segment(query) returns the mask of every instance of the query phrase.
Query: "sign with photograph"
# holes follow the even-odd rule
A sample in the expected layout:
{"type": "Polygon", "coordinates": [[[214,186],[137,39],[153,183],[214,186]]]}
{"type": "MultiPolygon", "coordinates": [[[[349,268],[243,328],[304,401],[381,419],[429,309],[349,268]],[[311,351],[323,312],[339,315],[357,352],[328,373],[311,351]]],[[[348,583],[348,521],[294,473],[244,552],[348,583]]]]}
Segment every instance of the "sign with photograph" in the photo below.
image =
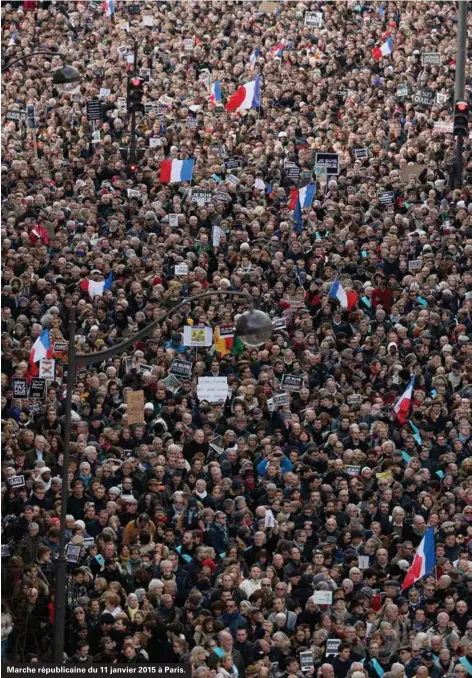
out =
{"type": "Polygon", "coordinates": [[[213,335],[212,328],[208,326],[199,326],[195,327],[186,325],[184,328],[184,342],[185,346],[196,347],[204,347],[211,346],[213,342],[213,335]]]}
{"type": "Polygon", "coordinates": [[[315,604],[320,605],[331,605],[333,596],[332,591],[314,591],[313,597],[315,604]]]}

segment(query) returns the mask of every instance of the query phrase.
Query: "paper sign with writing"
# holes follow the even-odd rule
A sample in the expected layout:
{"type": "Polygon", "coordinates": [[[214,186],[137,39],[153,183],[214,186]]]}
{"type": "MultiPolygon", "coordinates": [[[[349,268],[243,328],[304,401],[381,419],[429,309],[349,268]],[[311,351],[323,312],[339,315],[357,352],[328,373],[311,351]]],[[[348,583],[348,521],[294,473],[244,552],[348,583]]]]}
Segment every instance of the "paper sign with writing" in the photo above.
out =
{"type": "Polygon", "coordinates": [[[142,17],[142,23],[144,26],[153,27],[154,25],[154,16],[150,15],[146,15],[142,17]]]}
{"type": "Polygon", "coordinates": [[[436,102],[441,105],[447,103],[449,99],[449,94],[437,93],[436,98],[436,102]]]}
{"type": "Polygon", "coordinates": [[[11,476],[8,480],[8,485],[12,488],[16,488],[25,486],[25,477],[22,475],[18,475],[16,476],[11,476]]]}
{"type": "Polygon", "coordinates": [[[332,656],[337,655],[339,654],[338,650],[341,643],[341,639],[337,639],[333,638],[331,639],[327,639],[326,644],[326,656],[332,656]]]}
{"type": "Polygon", "coordinates": [[[299,654],[300,667],[302,672],[307,672],[314,668],[314,664],[313,653],[310,651],[304,651],[299,654]]]}
{"type": "Polygon", "coordinates": [[[412,271],[416,270],[420,270],[423,268],[423,264],[422,260],[419,259],[415,260],[409,261],[408,266],[409,270],[412,271]]]}
{"type": "Polygon", "coordinates": [[[101,120],[102,116],[102,107],[101,109],[102,103],[98,100],[88,100],[86,106],[87,121],[97,121],[101,120]]]}
{"type": "Polygon", "coordinates": [[[139,198],[140,196],[140,191],[136,189],[127,188],[127,197],[130,198],[139,198]]]}
{"type": "Polygon", "coordinates": [[[369,567],[370,559],[368,555],[360,555],[358,558],[358,565],[360,570],[366,569],[369,567]]]}
{"type": "Polygon", "coordinates": [[[358,405],[362,403],[362,396],[359,394],[352,394],[347,396],[347,403],[350,405],[358,405]]]}
{"type": "Polygon", "coordinates": [[[315,165],[319,167],[322,166],[326,168],[327,175],[338,175],[340,170],[340,159],[338,153],[316,153],[315,160],[315,165]]]}
{"type": "Polygon", "coordinates": [[[281,381],[281,388],[287,391],[292,391],[296,392],[300,391],[303,385],[303,377],[289,374],[283,374],[281,381]]]}
{"type": "Polygon", "coordinates": [[[108,97],[111,93],[111,90],[107,88],[101,88],[99,92],[99,95],[100,99],[104,99],[108,97]]]}
{"type": "Polygon", "coordinates": [[[130,391],[126,392],[125,396],[127,408],[126,415],[127,413],[127,424],[139,424],[144,423],[144,391],[140,390],[138,391],[130,391]]]}
{"type": "Polygon", "coordinates": [[[438,121],[433,123],[433,133],[440,134],[452,134],[453,132],[453,122],[438,121]]]}
{"type": "Polygon", "coordinates": [[[33,378],[31,381],[29,393],[29,397],[35,399],[43,399],[45,396],[45,391],[46,381],[45,379],[33,378]]]}
{"type": "Polygon", "coordinates": [[[175,275],[181,276],[185,276],[188,275],[189,267],[188,269],[188,264],[184,263],[182,263],[175,266],[175,275]]]}
{"type": "Polygon", "coordinates": [[[80,558],[82,547],[81,545],[74,545],[70,543],[66,545],[66,559],[68,563],[78,564],[80,558]]]}
{"type": "Polygon", "coordinates": [[[441,56],[439,52],[432,52],[428,53],[423,53],[421,56],[421,62],[423,66],[428,65],[440,65],[441,61],[441,56]]]}
{"type": "Polygon", "coordinates": [[[290,405],[290,397],[289,393],[283,392],[278,393],[274,394],[273,399],[274,405],[277,407],[281,407],[285,406],[290,405]]]}
{"type": "Polygon", "coordinates": [[[396,91],[396,95],[399,97],[403,96],[407,96],[409,91],[408,89],[408,85],[404,84],[400,84],[399,86],[398,84],[396,91]]]}
{"type": "Polygon", "coordinates": [[[159,137],[150,137],[149,140],[149,147],[152,148],[160,147],[162,144],[162,143],[159,137]]]}
{"type": "Polygon", "coordinates": [[[227,377],[199,377],[197,385],[197,395],[200,400],[207,400],[208,402],[223,403],[225,402],[228,396],[228,386],[227,377]]]}
{"type": "Polygon", "coordinates": [[[383,191],[378,194],[378,199],[380,204],[385,205],[393,205],[395,201],[395,195],[393,191],[383,191]]]}
{"type": "Polygon", "coordinates": [[[416,105],[426,106],[430,106],[434,104],[436,99],[436,92],[431,89],[418,89],[414,94],[412,98],[412,102],[416,105]]]}
{"type": "Polygon", "coordinates": [[[195,47],[195,43],[194,39],[190,38],[184,40],[184,47],[185,51],[192,51],[194,48],[195,47]]]}
{"type": "Polygon", "coordinates": [[[55,360],[51,359],[45,359],[40,360],[39,367],[39,377],[46,379],[54,379],[55,373],[55,360]]]}
{"type": "Polygon", "coordinates": [[[314,601],[317,605],[332,605],[332,591],[315,591],[313,595],[314,601]]]}
{"type": "Polygon", "coordinates": [[[169,220],[168,221],[169,225],[171,228],[175,228],[178,227],[178,214],[173,213],[168,215],[169,220]]]}
{"type": "Polygon", "coordinates": [[[213,335],[212,328],[207,326],[199,327],[193,327],[186,325],[184,328],[184,342],[185,346],[196,347],[202,347],[211,346],[213,342],[213,335]]]}
{"type": "Polygon", "coordinates": [[[213,247],[218,247],[220,243],[222,232],[222,231],[221,227],[215,224],[212,228],[212,243],[213,247]]]}
{"type": "Polygon", "coordinates": [[[27,380],[24,378],[13,378],[12,381],[12,386],[13,398],[24,399],[28,397],[27,380]]]}
{"type": "Polygon", "coordinates": [[[191,196],[191,203],[195,203],[200,206],[203,206],[208,203],[212,202],[213,199],[212,192],[210,191],[199,189],[193,189],[191,196]]]}
{"type": "Polygon", "coordinates": [[[242,162],[241,158],[237,157],[229,157],[231,158],[227,158],[224,162],[225,169],[230,170],[234,170],[242,168],[242,162]]]}
{"type": "Polygon", "coordinates": [[[1,544],[1,558],[8,558],[10,555],[10,548],[8,544],[1,544]]]}
{"type": "Polygon", "coordinates": [[[25,118],[25,111],[15,110],[8,110],[6,116],[6,120],[16,122],[21,120],[25,118]]]}
{"type": "Polygon", "coordinates": [[[285,318],[274,318],[272,322],[274,331],[279,330],[286,329],[287,325],[287,319],[285,318]]]}
{"type": "Polygon", "coordinates": [[[364,159],[368,158],[369,153],[368,148],[356,148],[355,150],[354,148],[354,153],[355,157],[357,160],[364,159]]]}
{"type": "Polygon", "coordinates": [[[305,14],[305,18],[304,25],[306,26],[320,28],[323,26],[323,12],[314,12],[306,11],[305,14]]]}
{"type": "Polygon", "coordinates": [[[187,379],[191,377],[192,371],[192,362],[179,359],[175,359],[171,365],[169,372],[178,376],[183,377],[187,379]]]}
{"type": "Polygon", "coordinates": [[[163,380],[164,386],[165,384],[166,389],[173,393],[177,393],[180,388],[182,384],[181,383],[174,374],[170,374],[163,380]]]}
{"type": "Polygon", "coordinates": [[[239,179],[235,175],[231,174],[227,176],[226,181],[229,183],[233,185],[237,185],[239,183],[239,179]]]}

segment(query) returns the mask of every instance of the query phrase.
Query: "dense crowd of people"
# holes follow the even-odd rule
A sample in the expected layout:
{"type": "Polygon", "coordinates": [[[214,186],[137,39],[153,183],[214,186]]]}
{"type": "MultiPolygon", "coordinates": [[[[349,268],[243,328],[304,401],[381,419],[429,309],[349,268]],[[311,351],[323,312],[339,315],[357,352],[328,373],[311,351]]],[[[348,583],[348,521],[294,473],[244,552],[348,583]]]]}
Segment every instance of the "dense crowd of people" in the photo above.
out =
{"type": "Polygon", "coordinates": [[[372,678],[465,678],[472,675],[472,167],[470,139],[464,138],[463,187],[451,188],[455,138],[444,128],[452,119],[457,23],[456,2],[155,2],[114,0],[114,15],[106,17],[102,2],[2,2],[3,77],[2,106],[2,660],[50,662],[55,613],[55,583],[61,526],[66,529],[68,563],[65,661],[73,663],[189,662],[195,678],[372,678]],[[76,370],[67,487],[63,487],[67,342],[72,318],[77,322],[76,350],[96,355],[131,337],[165,314],[169,315],[149,335],[113,357],[76,370]],[[226,291],[245,291],[274,322],[272,338],[259,347],[244,346],[231,329],[237,315],[247,309],[247,298],[226,291]],[[126,78],[135,71],[145,79],[142,111],[136,114],[137,168],[131,168],[121,150],[131,144],[126,78]],[[436,567],[407,589],[401,586],[427,529],[434,528],[436,567]],[[261,105],[248,111],[225,111],[225,103],[238,87],[260,76],[261,105]],[[192,182],[161,183],[161,161],[195,159],[192,182]],[[54,371],[44,383],[31,348],[46,329],[55,359],[54,371]],[[201,377],[226,377],[229,391],[225,403],[200,398],[196,388],[201,377]],[[75,91],[55,87],[50,75],[68,62],[82,74],[75,91]],[[292,201],[295,190],[316,183],[314,200],[296,216],[292,201]],[[407,418],[401,422],[393,409],[413,376],[415,385],[407,418]],[[211,342],[197,348],[186,344],[188,328],[211,328],[211,342]],[[338,153],[338,173],[320,172],[316,154],[338,153]],[[329,294],[336,279],[349,296],[348,308],[329,294]],[[86,102],[101,100],[101,120],[89,121],[86,102]],[[144,408],[137,420],[130,396],[144,392],[144,408]],[[35,107],[36,129],[17,113],[35,107]],[[210,88],[219,81],[223,102],[210,101],[210,88]],[[185,375],[173,372],[176,358],[192,369],[185,375]],[[61,502],[67,501],[66,525],[61,525],[61,502]],[[430,93],[421,104],[415,94],[422,89],[430,93]],[[212,296],[194,302],[191,297],[214,291],[212,296]],[[14,63],[19,56],[48,51],[14,63]]]}

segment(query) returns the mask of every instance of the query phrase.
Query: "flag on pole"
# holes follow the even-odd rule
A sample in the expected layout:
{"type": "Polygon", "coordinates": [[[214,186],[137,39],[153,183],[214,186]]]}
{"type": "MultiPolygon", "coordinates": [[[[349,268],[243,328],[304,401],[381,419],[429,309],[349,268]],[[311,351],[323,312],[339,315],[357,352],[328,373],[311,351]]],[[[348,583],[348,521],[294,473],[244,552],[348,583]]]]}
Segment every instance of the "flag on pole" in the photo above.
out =
{"type": "Polygon", "coordinates": [[[373,58],[378,61],[383,57],[387,56],[391,54],[393,50],[393,41],[390,37],[379,47],[375,47],[372,51],[373,58]]]}
{"type": "Polygon", "coordinates": [[[285,46],[283,41],[280,42],[271,49],[271,52],[277,57],[282,57],[284,49],[285,46]]]}
{"type": "Polygon", "coordinates": [[[357,293],[350,291],[346,291],[343,287],[340,281],[337,278],[333,283],[333,284],[329,292],[329,297],[335,299],[340,303],[341,307],[345,309],[350,310],[356,305],[357,299],[357,293]]]}
{"type": "Polygon", "coordinates": [[[411,566],[409,569],[401,586],[402,590],[410,587],[416,582],[432,572],[436,565],[435,543],[434,534],[434,527],[429,527],[419,545],[411,566]]]}
{"type": "Polygon", "coordinates": [[[293,217],[295,223],[293,229],[295,232],[300,233],[303,229],[303,221],[300,200],[298,199],[296,203],[293,217]]]}
{"type": "Polygon", "coordinates": [[[407,420],[409,411],[413,397],[413,393],[415,378],[413,375],[406,389],[394,406],[394,410],[400,423],[403,425],[407,420]]]}
{"type": "Polygon", "coordinates": [[[258,57],[260,53],[260,49],[259,48],[255,48],[253,52],[251,54],[249,59],[250,69],[254,71],[257,61],[257,57],[258,57]]]}
{"type": "Polygon", "coordinates": [[[226,111],[244,110],[248,110],[252,108],[256,108],[260,106],[260,76],[257,76],[255,79],[239,87],[234,94],[230,96],[226,105],[226,111]]]}
{"type": "Polygon", "coordinates": [[[32,364],[36,363],[45,358],[50,360],[52,353],[50,339],[49,329],[45,329],[38,337],[32,347],[29,358],[29,362],[32,364]]]}
{"type": "Polygon", "coordinates": [[[291,210],[296,208],[297,201],[299,201],[302,209],[310,207],[313,201],[315,193],[315,184],[310,184],[300,189],[292,189],[290,192],[290,201],[289,206],[291,210]]]}
{"type": "Polygon", "coordinates": [[[103,5],[106,19],[114,15],[115,13],[115,9],[114,0],[104,0],[103,5]]]}
{"type": "Polygon", "coordinates": [[[190,182],[192,181],[194,165],[194,159],[188,159],[186,160],[164,160],[161,162],[160,181],[163,183],[190,182]]]}
{"type": "Polygon", "coordinates": [[[111,289],[112,285],[112,273],[110,272],[108,276],[105,280],[99,282],[90,280],[82,280],[80,283],[80,287],[83,291],[87,292],[92,299],[95,296],[102,296],[104,292],[111,289]]]}
{"type": "Polygon", "coordinates": [[[212,84],[209,98],[209,102],[210,104],[214,104],[218,103],[222,101],[220,82],[221,81],[217,80],[212,84]]]}

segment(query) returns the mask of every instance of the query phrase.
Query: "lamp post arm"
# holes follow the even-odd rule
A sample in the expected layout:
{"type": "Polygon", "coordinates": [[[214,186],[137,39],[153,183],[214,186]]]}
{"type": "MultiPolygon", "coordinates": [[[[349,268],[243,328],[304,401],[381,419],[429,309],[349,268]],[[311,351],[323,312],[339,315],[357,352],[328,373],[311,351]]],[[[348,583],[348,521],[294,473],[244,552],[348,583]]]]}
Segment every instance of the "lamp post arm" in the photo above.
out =
{"type": "Polygon", "coordinates": [[[33,52],[29,54],[24,55],[15,59],[11,61],[7,60],[3,67],[5,71],[9,69],[15,64],[35,56],[50,56],[54,57],[57,56],[61,56],[58,52],[42,51],[36,51],[38,52],[33,52]]]}
{"type": "Polygon", "coordinates": [[[203,293],[183,299],[164,314],[145,327],[140,330],[131,337],[108,349],[97,353],[77,353],[75,357],[75,362],[77,366],[89,365],[99,363],[106,361],[114,356],[123,352],[137,342],[145,338],[157,328],[170,316],[187,304],[217,295],[218,296],[230,295],[245,298],[249,306],[252,306],[252,298],[247,292],[233,291],[212,291],[203,293]]]}

